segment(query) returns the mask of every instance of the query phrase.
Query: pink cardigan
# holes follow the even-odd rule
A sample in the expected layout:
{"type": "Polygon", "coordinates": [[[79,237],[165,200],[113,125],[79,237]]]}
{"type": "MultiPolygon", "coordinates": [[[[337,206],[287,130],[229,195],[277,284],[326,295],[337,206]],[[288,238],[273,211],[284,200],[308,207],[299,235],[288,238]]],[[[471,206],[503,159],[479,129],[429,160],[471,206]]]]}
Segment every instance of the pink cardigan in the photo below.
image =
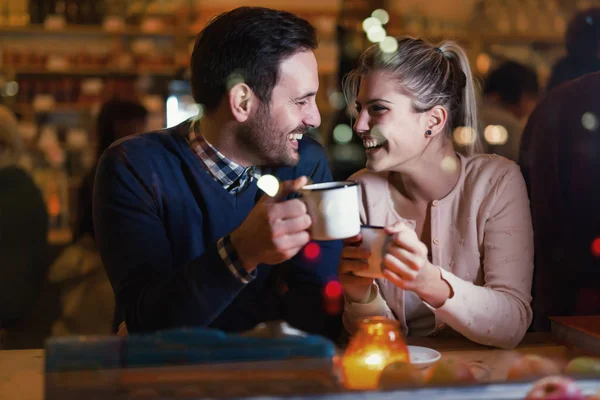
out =
{"type": "MultiPolygon", "coordinates": [[[[533,268],[533,233],[527,191],[519,168],[514,162],[495,155],[477,155],[470,157],[461,156],[461,173],[457,184],[446,197],[433,201],[431,205],[431,260],[434,265],[441,267],[442,277],[451,285],[454,295],[439,309],[430,308],[435,316],[435,325],[420,332],[408,332],[405,315],[404,292],[384,279],[376,280],[377,295],[371,303],[365,304],[345,302],[344,324],[349,332],[354,332],[358,320],[368,316],[380,315],[399,320],[405,334],[421,336],[453,330],[478,343],[503,348],[513,348],[521,341],[532,320],[531,291],[533,268]]],[[[404,220],[393,208],[387,174],[361,170],[349,178],[360,182],[361,220],[364,224],[385,226],[401,221],[414,225],[414,221],[404,220]]]]}

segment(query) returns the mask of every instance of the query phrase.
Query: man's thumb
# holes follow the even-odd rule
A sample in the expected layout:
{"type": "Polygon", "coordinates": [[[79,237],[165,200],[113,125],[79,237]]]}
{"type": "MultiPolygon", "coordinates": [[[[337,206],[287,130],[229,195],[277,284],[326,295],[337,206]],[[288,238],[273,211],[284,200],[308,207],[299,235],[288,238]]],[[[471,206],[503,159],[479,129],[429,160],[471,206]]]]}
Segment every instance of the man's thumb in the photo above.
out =
{"type": "Polygon", "coordinates": [[[272,199],[275,201],[283,201],[286,197],[295,192],[299,191],[300,189],[308,184],[308,179],[306,176],[302,176],[294,180],[288,180],[280,183],[278,192],[272,199]]]}

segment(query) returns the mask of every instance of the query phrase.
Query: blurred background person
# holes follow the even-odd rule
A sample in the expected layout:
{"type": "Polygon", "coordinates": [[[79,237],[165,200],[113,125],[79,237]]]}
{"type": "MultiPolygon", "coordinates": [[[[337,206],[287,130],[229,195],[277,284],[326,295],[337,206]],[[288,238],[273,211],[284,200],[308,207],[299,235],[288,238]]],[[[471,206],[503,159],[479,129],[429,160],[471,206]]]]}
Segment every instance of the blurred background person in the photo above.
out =
{"type": "Polygon", "coordinates": [[[549,92],[531,116],[524,133],[521,150],[520,165],[527,184],[530,197],[535,240],[535,263],[533,293],[534,330],[550,330],[549,316],[600,315],[600,202],[600,73],[594,73],[569,82],[549,92]]]}
{"type": "MultiPolygon", "coordinates": [[[[77,209],[77,219],[73,244],[67,247],[51,266],[47,279],[59,288],[61,309],[61,315],[54,321],[51,331],[53,336],[92,334],[110,334],[112,330],[114,311],[114,294],[96,247],[92,214],[92,202],[96,165],[84,178],[78,194],[77,209]]],[[[147,124],[148,112],[141,103],[131,100],[110,99],[101,106],[96,123],[96,135],[98,139],[96,155],[96,163],[102,154],[113,142],[134,134],[144,132],[147,124]]]]}
{"type": "Polygon", "coordinates": [[[528,117],[536,106],[539,94],[538,77],[534,69],[514,61],[506,61],[488,75],[484,85],[484,95],[480,112],[480,116],[486,140],[484,144],[485,152],[497,154],[516,162],[519,155],[519,146],[523,130],[528,117]],[[490,126],[504,127],[494,130],[490,131],[490,126]]]}
{"type": "Polygon", "coordinates": [[[29,317],[36,301],[48,265],[47,252],[48,216],[42,194],[28,173],[19,166],[20,158],[23,150],[17,122],[13,114],[5,106],[0,106],[0,330],[4,330],[4,334],[0,336],[6,339],[5,348],[9,345],[13,327],[29,317]]]}
{"type": "Polygon", "coordinates": [[[75,228],[75,239],[88,235],[93,236],[92,205],[93,187],[96,170],[96,164],[103,152],[114,142],[128,136],[145,131],[148,123],[148,110],[139,102],[131,100],[112,99],[107,101],[102,105],[98,114],[96,124],[97,148],[94,166],[83,179],[78,194],[77,226],[75,228]]]}
{"type": "MultiPolygon", "coordinates": [[[[48,269],[41,286],[38,300],[29,316],[8,332],[7,339],[7,347],[14,349],[43,347],[45,339],[50,336],[85,335],[112,334],[114,311],[114,294],[95,244],[93,223],[91,215],[95,170],[95,165],[83,179],[77,197],[76,209],[77,215],[74,232],[74,240],[59,253],[48,269]]],[[[102,152],[115,141],[130,135],[144,131],[148,113],[140,103],[128,100],[110,99],[101,106],[96,122],[96,136],[98,140],[96,155],[96,163],[102,152]]],[[[36,296],[29,296],[34,301],[36,296]]],[[[5,303],[0,301],[0,307],[5,303]]]]}
{"type": "Polygon", "coordinates": [[[592,72],[600,71],[600,49],[599,45],[600,41],[600,7],[593,7],[588,9],[577,12],[571,20],[568,26],[565,38],[565,43],[567,55],[561,59],[554,65],[549,83],[547,89],[552,89],[562,83],[592,72]]]}

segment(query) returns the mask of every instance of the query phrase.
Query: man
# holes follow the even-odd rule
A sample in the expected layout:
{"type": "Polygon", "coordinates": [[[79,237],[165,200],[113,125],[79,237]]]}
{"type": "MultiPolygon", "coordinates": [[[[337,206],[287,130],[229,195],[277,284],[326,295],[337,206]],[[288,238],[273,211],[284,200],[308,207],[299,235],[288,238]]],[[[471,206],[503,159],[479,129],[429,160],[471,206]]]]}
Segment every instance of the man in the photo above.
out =
{"type": "Polygon", "coordinates": [[[534,227],[535,263],[533,286],[533,329],[539,331],[549,331],[551,327],[549,316],[571,316],[600,315],[600,202],[600,141],[598,119],[600,112],[600,71],[564,83],[549,91],[532,114],[525,129],[521,146],[520,165],[528,190],[534,227]]]}
{"type": "Polygon", "coordinates": [[[222,14],[207,25],[198,37],[191,57],[192,95],[205,111],[199,121],[187,121],[173,128],[141,135],[118,142],[104,153],[98,168],[94,198],[94,222],[98,247],[116,295],[116,322],[125,321],[129,332],[145,332],[174,327],[199,326],[234,331],[247,330],[264,321],[282,319],[303,330],[335,337],[340,328],[339,315],[329,317],[324,311],[321,289],[335,277],[341,249],[340,241],[318,243],[321,250],[308,252],[306,258],[301,250],[311,241],[308,231],[311,223],[304,203],[298,199],[286,199],[310,180],[315,182],[332,180],[324,149],[304,134],[321,123],[315,97],[318,87],[317,63],[313,51],[317,46],[314,28],[306,21],[289,13],[262,8],[244,7],[222,14]],[[272,174],[282,182],[277,197],[271,198],[257,188],[257,176],[272,174]]]}
{"type": "Polygon", "coordinates": [[[481,117],[484,129],[491,125],[499,125],[505,128],[508,136],[505,138],[494,138],[486,137],[486,152],[500,155],[516,162],[518,160],[520,140],[526,120],[536,106],[539,91],[536,71],[529,67],[513,61],[509,61],[504,63],[490,73],[486,80],[484,90],[484,100],[481,110],[481,117]],[[495,142],[496,139],[500,139],[500,142],[495,142]]]}

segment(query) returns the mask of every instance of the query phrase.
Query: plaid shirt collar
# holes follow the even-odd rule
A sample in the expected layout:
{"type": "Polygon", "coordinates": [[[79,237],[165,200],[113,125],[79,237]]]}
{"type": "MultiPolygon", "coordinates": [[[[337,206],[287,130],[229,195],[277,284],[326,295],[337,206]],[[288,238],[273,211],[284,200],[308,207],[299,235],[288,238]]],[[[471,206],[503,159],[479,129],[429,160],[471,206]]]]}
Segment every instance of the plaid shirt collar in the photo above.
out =
{"type": "Polygon", "coordinates": [[[245,168],[230,160],[204,139],[201,133],[192,127],[187,137],[187,141],[191,148],[197,155],[206,167],[210,174],[222,185],[225,190],[232,193],[236,193],[245,187],[251,180],[260,178],[261,174],[259,167],[252,166],[245,168]]]}

